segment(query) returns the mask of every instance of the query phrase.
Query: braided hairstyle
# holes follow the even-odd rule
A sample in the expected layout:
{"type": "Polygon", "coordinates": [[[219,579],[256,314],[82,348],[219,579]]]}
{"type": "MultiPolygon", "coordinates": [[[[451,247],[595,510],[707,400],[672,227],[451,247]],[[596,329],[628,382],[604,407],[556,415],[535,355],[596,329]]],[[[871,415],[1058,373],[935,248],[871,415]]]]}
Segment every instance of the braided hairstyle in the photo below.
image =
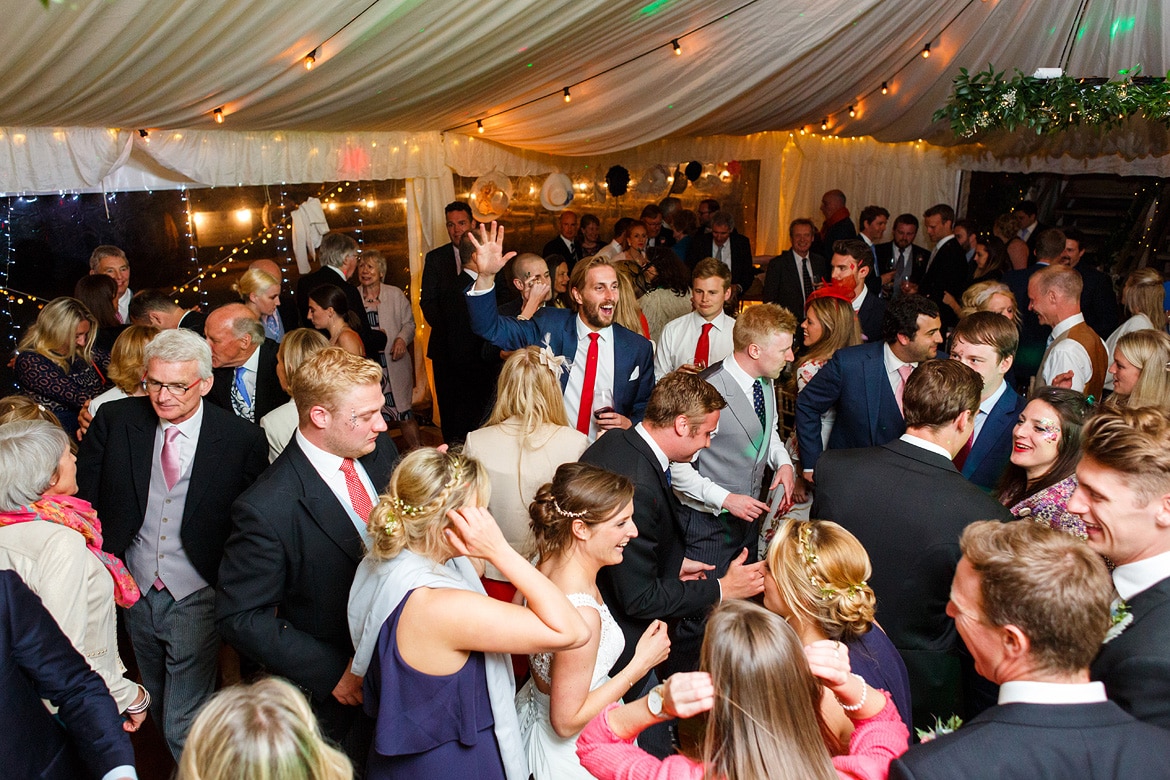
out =
{"type": "Polygon", "coordinates": [[[530,521],[537,556],[540,561],[550,560],[569,548],[573,540],[573,522],[580,520],[590,527],[606,521],[633,499],[634,486],[626,477],[586,463],[570,462],[558,467],[551,482],[541,486],[529,508],[530,521]]]}

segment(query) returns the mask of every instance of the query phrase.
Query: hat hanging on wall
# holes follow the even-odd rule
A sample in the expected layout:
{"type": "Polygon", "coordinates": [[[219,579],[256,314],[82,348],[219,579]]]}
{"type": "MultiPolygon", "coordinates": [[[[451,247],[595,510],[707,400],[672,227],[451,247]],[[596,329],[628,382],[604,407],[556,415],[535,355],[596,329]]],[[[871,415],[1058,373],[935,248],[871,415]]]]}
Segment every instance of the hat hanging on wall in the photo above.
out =
{"type": "Polygon", "coordinates": [[[630,179],[628,170],[624,167],[619,165],[615,165],[608,170],[605,177],[609,195],[615,196],[619,196],[623,195],[627,192],[630,179]]]}
{"type": "Polygon", "coordinates": [[[508,209],[512,195],[512,184],[508,177],[498,171],[494,170],[477,178],[471,189],[470,198],[470,204],[475,220],[482,222],[488,222],[499,219],[508,209]]]}
{"type": "Polygon", "coordinates": [[[703,171],[703,166],[697,161],[692,160],[685,166],[685,175],[688,180],[692,182],[696,181],[699,178],[703,171]]]}
{"type": "Polygon", "coordinates": [[[688,181],[682,169],[682,165],[678,165],[675,170],[673,180],[670,189],[670,194],[675,195],[680,194],[686,190],[688,185],[688,181]]]}
{"type": "Polygon", "coordinates": [[[670,185],[669,176],[669,171],[664,165],[658,164],[646,170],[640,178],[635,188],[639,194],[658,199],[665,195],[670,185]]]}
{"type": "Polygon", "coordinates": [[[562,173],[552,173],[546,179],[541,189],[540,198],[542,207],[549,211],[560,211],[566,208],[572,201],[574,196],[573,183],[568,176],[562,173]]]}

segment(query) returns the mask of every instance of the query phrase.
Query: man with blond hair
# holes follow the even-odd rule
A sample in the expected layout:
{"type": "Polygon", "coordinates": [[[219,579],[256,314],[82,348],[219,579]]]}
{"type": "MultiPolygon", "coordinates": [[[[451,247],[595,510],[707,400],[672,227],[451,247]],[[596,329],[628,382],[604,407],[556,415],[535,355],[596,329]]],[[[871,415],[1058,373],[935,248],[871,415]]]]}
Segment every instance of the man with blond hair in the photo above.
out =
{"type": "Polygon", "coordinates": [[[1028,281],[1029,310],[1035,312],[1040,324],[1052,326],[1050,341],[1041,359],[1036,376],[1037,385],[1053,385],[1059,378],[1071,371],[1071,388],[1100,399],[1110,360],[1102,340],[1085,322],[1080,303],[1083,282],[1079,274],[1068,266],[1053,265],[1036,272],[1028,281]]]}
{"type": "Polygon", "coordinates": [[[1077,468],[1078,486],[1068,502],[1068,509],[1084,519],[1089,547],[1115,564],[1112,577],[1118,598],[1113,605],[1114,628],[1091,666],[1092,679],[1103,681],[1109,698],[1140,720],[1170,729],[1170,511],[1170,414],[1159,408],[1118,409],[1105,407],[1086,424],[1083,433],[1083,456],[1077,468]]]}
{"type": "Polygon", "coordinates": [[[999,687],[998,703],[955,731],[914,747],[891,765],[890,777],[899,780],[963,777],[993,777],[1005,780],[1032,780],[1073,778],[1170,777],[1164,760],[1170,753],[1170,733],[1139,721],[1106,698],[1106,686],[1090,681],[1089,666],[1109,628],[1113,586],[1102,558],[1072,536],[1032,522],[1002,523],[982,520],[965,528],[960,544],[963,555],[956,569],[947,610],[974,659],[977,671],[999,687]]]}
{"type": "Polygon", "coordinates": [[[353,650],[346,615],[350,584],[364,552],[368,514],[388,482],[397,454],[380,411],[384,403],[379,364],[332,347],[310,356],[290,380],[299,420],[297,432],[261,480],[232,505],[233,532],[224,553],[216,604],[217,626],[227,642],[271,673],[286,677],[306,692],[327,736],[341,744],[355,761],[365,761],[365,724],[361,724],[362,678],[350,672],[353,650]]]}

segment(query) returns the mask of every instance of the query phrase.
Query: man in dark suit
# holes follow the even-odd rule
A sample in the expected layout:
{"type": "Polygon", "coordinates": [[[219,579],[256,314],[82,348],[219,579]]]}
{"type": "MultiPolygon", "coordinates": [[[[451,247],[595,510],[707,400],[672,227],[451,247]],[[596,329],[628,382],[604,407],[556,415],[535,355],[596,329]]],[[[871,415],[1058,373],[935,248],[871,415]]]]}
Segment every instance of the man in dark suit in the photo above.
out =
{"type": "Polygon", "coordinates": [[[867,280],[867,285],[873,294],[880,295],[881,291],[881,279],[876,271],[877,265],[877,258],[876,245],[883,240],[890,214],[886,208],[875,205],[871,205],[863,208],[858,218],[859,226],[858,237],[867,245],[871,253],[871,273],[867,280]]]}
{"type": "Polygon", "coordinates": [[[993,312],[974,312],[959,322],[952,338],[950,357],[962,362],[981,376],[982,391],[971,437],[955,459],[955,465],[969,481],[988,491],[996,488],[1009,461],[1013,444],[1013,430],[1026,403],[1003,379],[1011,368],[1018,343],[1018,331],[1010,320],[993,312]]]}
{"type": "Polygon", "coordinates": [[[297,284],[295,297],[301,326],[312,328],[313,324],[308,317],[309,296],[317,288],[326,285],[336,286],[345,294],[349,310],[357,315],[360,322],[359,332],[368,355],[376,354],[384,348],[384,341],[379,341],[370,327],[364,313],[364,305],[360,291],[348,281],[357,266],[358,244],[352,237],[339,232],[332,231],[323,235],[318,252],[320,266],[317,270],[300,277],[297,284]]]}
{"type": "Polygon", "coordinates": [[[824,221],[813,247],[814,252],[823,256],[828,257],[832,252],[835,241],[857,238],[857,232],[846,204],[846,196],[841,190],[835,189],[823,194],[820,208],[824,221]]]}
{"type": "Polygon", "coordinates": [[[578,430],[593,438],[609,428],[628,428],[641,419],[654,384],[652,351],[649,340],[612,322],[619,294],[617,271],[609,261],[600,258],[574,266],[569,291],[580,308],[577,313],[544,306],[529,321],[501,316],[496,309],[494,290],[496,274],[513,253],[502,254],[502,228],[490,235],[481,225],[479,242],[474,239],[479,277],[464,297],[472,331],[506,351],[545,343],[554,353],[571,360],[571,368],[560,375],[566,413],[578,430]]]}
{"type": "Polygon", "coordinates": [[[868,580],[877,598],[877,618],[904,659],[909,675],[914,726],[925,727],[936,717],[955,713],[965,718],[979,711],[986,685],[979,685],[969,663],[961,663],[954,623],[946,611],[952,578],[959,556],[958,540],[964,527],[978,519],[1012,520],[1008,510],[961,476],[951,461],[970,437],[979,400],[981,381],[976,373],[956,360],[932,360],[921,364],[908,379],[904,393],[906,434],[880,447],[828,451],[817,464],[816,496],[810,516],[836,521],[855,535],[869,553],[874,575],[868,580]]]}
{"type": "Polygon", "coordinates": [[[286,677],[306,692],[327,736],[343,745],[355,761],[364,760],[369,730],[361,717],[362,678],[352,674],[349,665],[354,651],[346,618],[349,589],[365,548],[367,515],[388,482],[397,454],[382,418],[381,369],[376,363],[350,354],[339,348],[329,348],[310,357],[293,376],[292,388],[300,424],[289,444],[260,480],[230,507],[233,530],[223,556],[216,602],[217,625],[224,638],[240,652],[274,674],[286,677]]]}
{"type": "Polygon", "coordinates": [[[578,214],[570,210],[561,211],[558,222],[559,228],[559,235],[548,242],[542,249],[541,256],[547,258],[553,255],[558,255],[567,259],[571,270],[573,266],[581,257],[579,246],[575,242],[579,228],[578,214]]]}
{"type": "Polygon", "coordinates": [[[920,278],[930,254],[927,250],[915,244],[919,223],[916,215],[905,213],[895,218],[892,230],[892,241],[875,245],[875,253],[877,260],[877,269],[882,285],[882,297],[889,298],[902,294],[904,282],[916,282],[920,278]]]}
{"type": "Polygon", "coordinates": [[[961,537],[962,554],[952,583],[948,610],[980,673],[999,686],[998,703],[956,731],[912,748],[892,764],[890,776],[896,780],[965,777],[989,777],[1017,780],[1081,778],[1170,777],[1165,760],[1170,753],[1170,732],[1140,722],[1107,699],[1103,684],[1089,681],[1089,666],[1109,628],[1112,585],[1102,559],[1077,540],[1036,523],[1001,523],[987,521],[970,524],[961,537]]]}
{"type": "Polygon", "coordinates": [[[751,287],[754,277],[753,257],[750,242],[746,237],[734,230],[734,220],[728,212],[718,211],[711,216],[711,232],[707,235],[700,234],[693,237],[688,248],[686,262],[692,271],[699,261],[708,257],[712,257],[721,261],[731,269],[733,284],[738,286],[737,294],[741,295],[751,287]]]}
{"type": "Polygon", "coordinates": [[[0,755],[6,776],[14,778],[37,778],[41,780],[73,780],[83,777],[123,780],[136,777],[133,748],[116,705],[102,679],[74,647],[34,592],[12,571],[0,570],[0,680],[0,755]],[[44,707],[47,700],[58,709],[54,716],[44,707]]]}
{"type": "Polygon", "coordinates": [[[954,235],[954,210],[948,204],[937,204],[924,212],[924,224],[927,236],[935,246],[917,283],[917,291],[939,305],[944,332],[949,332],[958,321],[958,314],[948,300],[953,301],[956,307],[960,301],[967,282],[967,269],[965,251],[959,244],[954,235]]]}
{"type": "Polygon", "coordinates": [[[93,504],[103,522],[103,549],[123,559],[141,588],[142,598],[124,614],[143,682],[152,699],[152,713],[177,761],[192,721],[200,706],[216,689],[219,640],[214,623],[214,587],[230,526],[230,504],[267,466],[267,442],[261,429],[212,404],[202,403],[213,383],[210,351],[205,341],[186,329],[164,330],[147,346],[144,356],[147,397],[126,399],[101,406],[78,452],[78,493],[93,504]]]}
{"type": "Polygon", "coordinates": [[[205,315],[195,309],[183,309],[161,290],[157,289],[139,290],[130,300],[128,312],[131,323],[146,326],[151,326],[164,330],[182,327],[194,331],[200,336],[204,336],[205,315]]]}
{"type": "Polygon", "coordinates": [[[1039,235],[1052,227],[1038,222],[1038,209],[1036,203],[1030,200],[1023,200],[1017,204],[1013,211],[1014,216],[1019,220],[1020,226],[1019,236],[1028,246],[1030,255],[1029,260],[1029,265],[1033,264],[1038,259],[1037,244],[1039,235]]]}
{"type": "MultiPolygon", "coordinates": [[[[766,271],[763,292],[763,301],[776,303],[792,312],[799,320],[803,318],[806,302],[812,291],[829,277],[829,267],[826,259],[810,252],[816,232],[812,221],[805,218],[798,218],[791,223],[789,229],[791,248],[769,261],[766,271]]],[[[802,335],[797,329],[798,348],[802,342],[802,335]]]]}
{"type": "Polygon", "coordinates": [[[1075,270],[1082,276],[1081,310],[1087,325],[1091,328],[1103,339],[1108,339],[1118,325],[1118,301],[1111,277],[1082,261],[1085,253],[1084,234],[1076,228],[1063,229],[1066,241],[1066,246],[1058,262],[1075,270]]]}
{"type": "MultiPolygon", "coordinates": [[[[655,618],[670,623],[672,646],[670,657],[659,670],[659,680],[676,671],[695,671],[706,611],[724,598],[748,598],[763,591],[763,564],[744,565],[746,550],[719,580],[704,573],[711,568],[685,559],[684,534],[667,473],[671,462],[687,462],[700,450],[709,446],[725,402],[716,389],[696,375],[678,371],[668,374],[652,393],[643,422],[632,429],[613,431],[600,438],[583,453],[581,461],[612,470],[629,478],[635,485],[634,518],[639,534],[628,543],[621,564],[604,568],[597,579],[601,595],[626,637],[626,646],[614,669],[619,670],[631,660],[639,638],[655,618]]],[[[632,686],[627,698],[637,698],[645,687],[646,677],[632,686]]]]}
{"type": "Polygon", "coordinates": [[[215,381],[208,398],[210,402],[237,415],[243,419],[259,424],[264,415],[287,402],[289,398],[281,386],[276,373],[276,355],[279,345],[274,341],[265,338],[263,326],[253,311],[243,304],[227,304],[212,311],[205,324],[206,340],[211,350],[215,381]]]}
{"type": "Polygon", "coordinates": [[[905,295],[891,301],[884,314],[884,340],[839,350],[796,397],[796,429],[804,477],[809,481],[822,452],[821,415],[835,407],[838,414],[828,444],[833,449],[868,447],[886,443],[901,435],[905,429],[899,392],[914,369],[922,362],[933,358],[942,342],[937,306],[921,296],[905,295]]]}
{"type": "Polygon", "coordinates": [[[1116,564],[1112,577],[1119,599],[1114,602],[1114,628],[1091,666],[1092,679],[1104,682],[1109,698],[1141,721],[1170,729],[1170,560],[1170,415],[1160,408],[1116,409],[1105,407],[1088,421],[1083,431],[1083,456],[1077,467],[1078,487],[1067,503],[1069,511],[1081,516],[1086,526],[1089,547],[1116,564]]]}
{"type": "Polygon", "coordinates": [[[673,247],[675,243],[674,233],[672,229],[664,225],[665,217],[662,209],[659,205],[649,204],[643,208],[639,218],[646,225],[648,235],[646,251],[656,247],[673,247]]]}
{"type": "Polygon", "coordinates": [[[469,432],[483,423],[493,397],[499,362],[486,360],[485,340],[473,333],[464,294],[475,281],[477,273],[474,257],[462,246],[464,237],[473,226],[470,206],[456,200],[446,206],[446,228],[451,242],[426,254],[420,289],[420,307],[430,328],[427,351],[434,373],[434,382],[444,440],[449,444],[461,443],[469,432]]]}
{"type": "Polygon", "coordinates": [[[759,525],[770,506],[760,500],[766,468],[774,471],[770,489],[783,488],[785,495],[779,511],[786,511],[792,503],[795,471],[777,430],[776,394],[773,383],[792,358],[792,340],[797,327],[794,315],[775,304],[763,304],[747,308],[735,321],[733,333],[734,353],[699,374],[727,401],[726,410],[721,413],[719,435],[691,461],[671,465],[672,487],[682,503],[680,514],[685,532],[687,558],[715,566],[712,576],[721,577],[746,548],[748,561],[755,562],[758,556],[759,525]]]}
{"type": "Polygon", "coordinates": [[[830,262],[830,275],[834,283],[847,287],[853,294],[851,305],[857,317],[863,341],[876,342],[882,339],[883,317],[887,302],[869,288],[867,281],[873,272],[872,255],[866,244],[858,239],[844,239],[833,244],[830,262]]]}
{"type": "Polygon", "coordinates": [[[1026,393],[1029,388],[1029,382],[1037,373],[1051,333],[1051,326],[1040,324],[1037,313],[1030,308],[1028,290],[1031,278],[1035,273],[1053,264],[1057,264],[1067,244],[1064,234],[1057,229],[1048,229],[1038,234],[1034,234],[1036,253],[1035,261],[1022,269],[1011,269],[1004,273],[1003,280],[1015,297],[1021,320],[1020,344],[1014,373],[1017,389],[1026,393]]]}

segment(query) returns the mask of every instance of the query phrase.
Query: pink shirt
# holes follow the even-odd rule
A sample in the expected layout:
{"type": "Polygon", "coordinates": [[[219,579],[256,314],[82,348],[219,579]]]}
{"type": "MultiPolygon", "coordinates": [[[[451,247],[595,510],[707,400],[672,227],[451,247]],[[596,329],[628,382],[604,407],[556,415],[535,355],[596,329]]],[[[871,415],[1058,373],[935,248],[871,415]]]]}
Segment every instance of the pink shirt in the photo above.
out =
{"type": "MultiPolygon", "coordinates": [[[[615,703],[605,709],[587,725],[578,738],[577,752],[583,767],[600,780],[703,780],[703,766],[683,756],[676,755],[663,760],[650,755],[630,741],[619,738],[610,727],[607,716],[608,711],[619,705],[615,703]]],[[[850,738],[850,754],[831,758],[838,776],[850,780],[887,780],[890,762],[908,749],[908,732],[888,695],[886,706],[873,718],[855,721],[855,730],[850,738]]]]}

